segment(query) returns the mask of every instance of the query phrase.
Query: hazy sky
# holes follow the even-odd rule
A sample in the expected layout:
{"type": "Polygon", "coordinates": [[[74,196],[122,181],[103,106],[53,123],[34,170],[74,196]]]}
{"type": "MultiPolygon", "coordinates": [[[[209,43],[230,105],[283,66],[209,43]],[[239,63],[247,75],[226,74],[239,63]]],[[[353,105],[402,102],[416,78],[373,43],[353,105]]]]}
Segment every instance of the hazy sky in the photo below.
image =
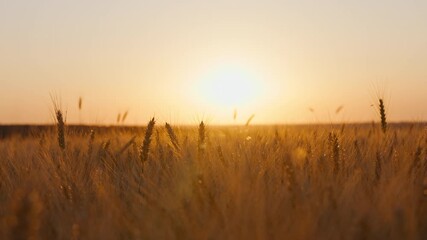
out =
{"type": "Polygon", "coordinates": [[[163,0],[143,1],[41,1],[0,0],[0,123],[47,123],[52,122],[50,92],[62,98],[62,105],[68,114],[68,122],[79,122],[78,97],[83,96],[83,109],[79,118],[86,123],[114,123],[118,113],[129,110],[128,124],[145,124],[153,114],[161,120],[175,123],[195,123],[203,118],[212,123],[232,123],[233,108],[237,108],[239,122],[244,122],[252,113],[256,113],[255,123],[333,122],[342,121],[371,121],[377,117],[371,105],[378,89],[383,90],[389,106],[389,119],[394,120],[427,120],[427,0],[345,1],[341,0],[247,1],[218,0],[212,1],[167,1],[163,0]],[[344,110],[336,116],[335,109],[344,104],[344,110]],[[312,107],[314,114],[307,110],[312,107]]]}

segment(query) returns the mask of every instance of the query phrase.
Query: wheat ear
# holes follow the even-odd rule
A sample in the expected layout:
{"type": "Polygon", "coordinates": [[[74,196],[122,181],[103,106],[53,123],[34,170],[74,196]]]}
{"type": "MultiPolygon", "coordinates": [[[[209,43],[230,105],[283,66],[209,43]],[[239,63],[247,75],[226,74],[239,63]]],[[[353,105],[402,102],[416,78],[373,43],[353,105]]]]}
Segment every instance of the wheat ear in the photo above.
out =
{"type": "Polygon", "coordinates": [[[153,117],[149,122],[147,126],[147,127],[143,143],[141,147],[140,154],[140,158],[142,162],[144,162],[148,160],[148,157],[151,140],[151,137],[153,133],[155,122],[155,118],[153,117]]]}

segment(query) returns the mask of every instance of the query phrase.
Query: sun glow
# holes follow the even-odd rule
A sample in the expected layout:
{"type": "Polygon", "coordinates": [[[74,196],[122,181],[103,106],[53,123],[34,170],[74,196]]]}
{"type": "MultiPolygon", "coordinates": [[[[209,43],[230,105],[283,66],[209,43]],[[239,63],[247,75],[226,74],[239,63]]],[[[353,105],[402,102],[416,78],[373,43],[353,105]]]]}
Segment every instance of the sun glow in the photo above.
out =
{"type": "Polygon", "coordinates": [[[241,66],[229,65],[219,67],[208,72],[201,79],[200,93],[202,98],[209,104],[216,107],[249,107],[257,98],[261,96],[262,88],[261,80],[257,74],[241,66]]]}

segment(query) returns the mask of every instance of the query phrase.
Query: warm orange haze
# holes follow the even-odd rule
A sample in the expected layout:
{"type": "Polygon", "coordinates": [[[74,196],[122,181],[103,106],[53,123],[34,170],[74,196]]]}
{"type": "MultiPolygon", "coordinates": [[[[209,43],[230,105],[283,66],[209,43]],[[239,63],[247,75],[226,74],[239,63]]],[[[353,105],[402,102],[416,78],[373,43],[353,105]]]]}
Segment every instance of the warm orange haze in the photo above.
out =
{"type": "Polygon", "coordinates": [[[2,96],[0,103],[0,123],[51,123],[49,93],[54,92],[60,96],[69,123],[114,124],[117,113],[129,110],[128,124],[141,125],[151,116],[178,124],[196,124],[197,120],[207,116],[212,124],[233,124],[231,116],[235,108],[239,110],[238,122],[243,123],[250,114],[256,114],[254,124],[373,121],[376,112],[371,109],[373,91],[371,85],[386,86],[391,121],[414,121],[425,120],[427,111],[419,102],[426,102],[427,76],[427,18],[425,1],[281,1],[82,1],[0,1],[0,77],[2,96]],[[76,108],[76,101],[81,95],[85,101],[80,116],[76,108]],[[341,117],[332,116],[339,105],[345,105],[341,117]],[[315,109],[314,115],[307,108],[315,109]]]}
{"type": "Polygon", "coordinates": [[[415,0],[361,1],[315,0],[254,1],[230,0],[204,1],[97,1],[0,1],[0,213],[0,239],[234,239],[305,239],[313,240],[370,239],[426,239],[427,233],[427,25],[427,1],[415,0]]]}

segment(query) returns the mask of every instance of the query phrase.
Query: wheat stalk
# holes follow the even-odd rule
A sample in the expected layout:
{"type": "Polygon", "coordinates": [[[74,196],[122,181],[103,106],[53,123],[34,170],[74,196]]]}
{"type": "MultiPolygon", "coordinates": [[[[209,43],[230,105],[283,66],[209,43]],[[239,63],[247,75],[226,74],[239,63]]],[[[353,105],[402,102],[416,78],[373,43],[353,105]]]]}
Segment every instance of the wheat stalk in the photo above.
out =
{"type": "Polygon", "coordinates": [[[88,145],[88,150],[87,154],[89,158],[91,157],[93,149],[93,145],[95,137],[95,133],[94,130],[91,130],[90,133],[88,145]]]}
{"type": "Polygon", "coordinates": [[[381,154],[378,150],[376,154],[375,169],[375,178],[376,176],[375,180],[378,182],[380,180],[382,171],[382,159],[381,154]]]}
{"type": "Polygon", "coordinates": [[[78,105],[78,109],[81,110],[82,110],[82,105],[83,101],[82,97],[79,97],[78,105]]]}
{"type": "Polygon", "coordinates": [[[50,96],[53,104],[54,112],[55,117],[57,125],[57,138],[59,147],[63,150],[65,150],[66,146],[65,137],[65,123],[63,114],[61,110],[61,106],[60,99],[56,96],[51,94],[50,96]]]}
{"type": "Polygon", "coordinates": [[[128,115],[128,111],[126,111],[123,115],[121,121],[123,123],[124,123],[128,115]]]}
{"type": "Polygon", "coordinates": [[[248,119],[245,125],[247,128],[255,116],[255,114],[252,114],[248,119]]]}
{"type": "Polygon", "coordinates": [[[329,136],[329,144],[330,146],[332,159],[334,163],[334,166],[333,171],[335,176],[337,176],[340,170],[340,146],[338,138],[336,134],[332,133],[330,133],[329,136]]]}
{"type": "Polygon", "coordinates": [[[116,121],[117,124],[119,124],[121,120],[121,115],[122,114],[118,113],[116,121]]]}
{"type": "Polygon", "coordinates": [[[178,140],[176,135],[170,124],[169,125],[166,121],[165,126],[165,127],[167,131],[169,137],[171,141],[171,142],[176,150],[179,150],[180,148],[178,140]]]}
{"type": "Polygon", "coordinates": [[[148,159],[149,150],[151,141],[151,136],[152,136],[155,124],[155,118],[153,117],[148,123],[145,135],[140,151],[140,160],[143,162],[147,161],[148,159]]]}
{"type": "Polygon", "coordinates": [[[383,99],[380,98],[379,100],[379,104],[378,108],[379,107],[381,122],[381,128],[384,134],[385,132],[386,134],[387,128],[387,122],[385,106],[383,99]]]}
{"type": "Polygon", "coordinates": [[[225,165],[226,165],[226,163],[222,148],[219,144],[217,147],[217,150],[218,156],[221,162],[225,165]]]}
{"type": "Polygon", "coordinates": [[[117,152],[116,156],[119,156],[123,154],[126,150],[127,149],[132,145],[136,138],[136,136],[133,136],[121,149],[117,152]]]}
{"type": "Polygon", "coordinates": [[[201,154],[203,153],[205,148],[206,148],[205,140],[206,136],[206,127],[203,121],[200,122],[198,132],[199,133],[198,144],[199,153],[201,154]]]}
{"type": "Polygon", "coordinates": [[[56,111],[57,129],[57,133],[58,143],[59,147],[63,150],[65,150],[66,146],[65,137],[65,125],[63,115],[61,110],[57,109],[54,111],[56,111]]]}

